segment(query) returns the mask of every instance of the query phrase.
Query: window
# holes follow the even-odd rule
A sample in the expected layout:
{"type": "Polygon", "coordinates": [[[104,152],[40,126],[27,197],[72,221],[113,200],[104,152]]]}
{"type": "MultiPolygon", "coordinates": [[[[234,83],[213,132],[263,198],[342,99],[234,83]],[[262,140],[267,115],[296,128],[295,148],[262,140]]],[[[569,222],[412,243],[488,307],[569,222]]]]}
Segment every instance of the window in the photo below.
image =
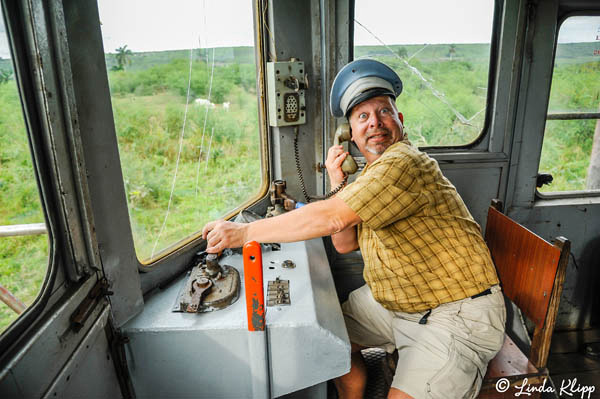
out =
{"type": "Polygon", "coordinates": [[[23,116],[1,9],[0,10],[0,300],[0,333],[4,331],[38,296],[48,269],[48,240],[29,147],[26,129],[23,116]]]}
{"type": "Polygon", "coordinates": [[[134,240],[138,258],[147,263],[193,237],[207,221],[225,216],[259,195],[264,187],[258,115],[252,2],[243,0],[166,2],[162,1],[124,2],[113,0],[98,0],[116,130],[134,240]]]}
{"type": "Polygon", "coordinates": [[[558,192],[600,189],[600,84],[600,16],[574,16],[565,20],[561,26],[559,31],[547,118],[540,164],[540,173],[550,173],[553,177],[552,183],[539,189],[542,192],[558,192]]]}
{"type": "Polygon", "coordinates": [[[485,124],[494,5],[494,0],[463,0],[456,2],[441,0],[427,0],[416,2],[385,0],[355,0],[354,58],[371,57],[386,63],[398,73],[404,84],[403,92],[397,100],[398,110],[403,113],[407,132],[412,142],[419,146],[453,146],[469,144],[478,138],[485,124]]]}

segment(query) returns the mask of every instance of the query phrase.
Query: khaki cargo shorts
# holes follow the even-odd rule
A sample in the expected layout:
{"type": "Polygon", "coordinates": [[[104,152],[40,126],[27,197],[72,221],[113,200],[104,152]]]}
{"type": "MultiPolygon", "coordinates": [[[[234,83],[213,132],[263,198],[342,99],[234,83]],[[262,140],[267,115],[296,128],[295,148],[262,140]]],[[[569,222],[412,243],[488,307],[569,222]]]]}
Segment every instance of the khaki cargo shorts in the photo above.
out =
{"type": "Polygon", "coordinates": [[[498,285],[491,288],[492,293],[473,299],[469,298],[441,305],[434,309],[428,317],[426,324],[418,324],[425,313],[409,313],[389,311],[375,301],[368,286],[365,285],[351,293],[348,299],[342,306],[348,332],[351,342],[367,347],[379,347],[391,353],[398,348],[398,363],[392,386],[405,392],[417,399],[426,398],[475,398],[479,390],[489,362],[500,349],[503,344],[506,312],[503,295],[498,285]]]}

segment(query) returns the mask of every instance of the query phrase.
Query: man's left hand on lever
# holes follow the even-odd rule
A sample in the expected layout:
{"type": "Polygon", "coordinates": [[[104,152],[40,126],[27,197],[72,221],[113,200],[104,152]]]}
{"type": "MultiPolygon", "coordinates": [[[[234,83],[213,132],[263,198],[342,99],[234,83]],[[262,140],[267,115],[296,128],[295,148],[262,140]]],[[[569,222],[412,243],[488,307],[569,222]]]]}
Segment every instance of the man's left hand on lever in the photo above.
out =
{"type": "Polygon", "coordinates": [[[202,230],[202,237],[207,240],[207,246],[206,251],[209,253],[218,253],[227,248],[235,248],[243,246],[245,244],[247,235],[247,224],[238,223],[221,220],[218,220],[207,223],[202,230]]]}

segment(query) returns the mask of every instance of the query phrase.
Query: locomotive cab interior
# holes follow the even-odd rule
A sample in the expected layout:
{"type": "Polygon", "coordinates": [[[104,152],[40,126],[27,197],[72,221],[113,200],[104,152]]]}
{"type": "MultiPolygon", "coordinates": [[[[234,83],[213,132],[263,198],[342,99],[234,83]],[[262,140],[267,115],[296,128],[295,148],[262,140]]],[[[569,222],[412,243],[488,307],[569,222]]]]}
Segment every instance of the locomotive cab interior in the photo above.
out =
{"type": "MultiPolygon", "coordinates": [[[[206,254],[201,232],[205,223],[220,218],[244,222],[288,212],[307,203],[326,199],[333,191],[324,165],[329,146],[342,143],[353,158],[347,180],[352,183],[367,162],[350,140],[345,118],[332,118],[329,107],[330,90],[337,72],[352,59],[374,58],[391,66],[403,80],[404,90],[396,102],[410,141],[435,159],[485,233],[489,202],[499,198],[507,216],[547,241],[564,235],[571,243],[547,366],[554,388],[592,397],[600,393],[600,330],[598,323],[600,272],[600,3],[592,0],[526,0],[446,1],[288,0],[147,2],[95,0],[1,0],[0,72],[0,397],[208,397],[336,397],[329,381],[350,370],[350,343],[339,304],[364,283],[361,251],[339,254],[328,237],[299,242],[262,244],[260,253],[266,314],[263,333],[249,332],[245,259],[242,249],[225,250],[217,259],[206,254]]],[[[507,332],[522,351],[528,351],[535,325],[509,302],[507,332]]],[[[386,397],[374,384],[368,386],[370,397],[386,397]]]]}

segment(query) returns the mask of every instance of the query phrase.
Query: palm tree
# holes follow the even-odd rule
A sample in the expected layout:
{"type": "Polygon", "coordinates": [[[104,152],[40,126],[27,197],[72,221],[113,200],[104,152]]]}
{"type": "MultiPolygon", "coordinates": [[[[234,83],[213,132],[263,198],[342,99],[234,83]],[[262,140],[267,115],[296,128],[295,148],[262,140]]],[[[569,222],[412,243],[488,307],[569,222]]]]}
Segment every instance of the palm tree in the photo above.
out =
{"type": "Polygon", "coordinates": [[[116,49],[115,48],[116,53],[116,57],[117,65],[112,68],[114,70],[123,70],[125,69],[125,65],[130,65],[131,63],[131,57],[133,54],[131,50],[127,48],[127,45],[125,45],[116,49]]]}

